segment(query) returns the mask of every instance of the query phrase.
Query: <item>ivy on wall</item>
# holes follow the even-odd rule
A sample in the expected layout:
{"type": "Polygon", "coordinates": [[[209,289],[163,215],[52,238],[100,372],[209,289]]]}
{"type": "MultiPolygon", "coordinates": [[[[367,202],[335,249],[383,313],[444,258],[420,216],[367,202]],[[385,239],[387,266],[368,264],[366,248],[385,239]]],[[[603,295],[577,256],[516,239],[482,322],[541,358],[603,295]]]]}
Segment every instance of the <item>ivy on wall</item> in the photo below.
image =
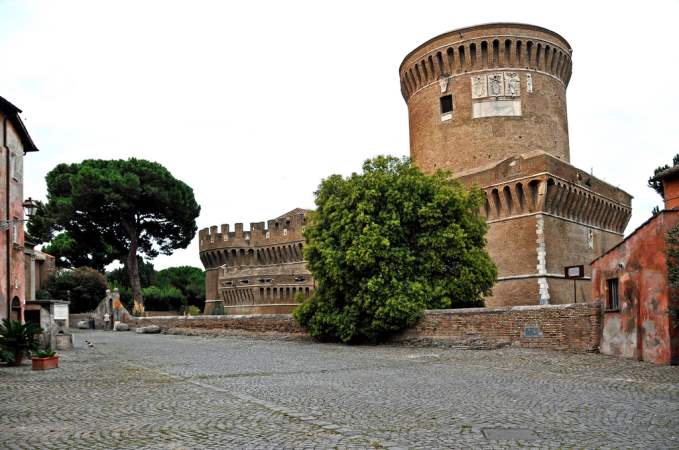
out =
{"type": "Polygon", "coordinates": [[[668,311],[674,327],[679,327],[679,224],[669,230],[666,237],[666,252],[668,271],[669,295],[669,302],[668,311]]]}

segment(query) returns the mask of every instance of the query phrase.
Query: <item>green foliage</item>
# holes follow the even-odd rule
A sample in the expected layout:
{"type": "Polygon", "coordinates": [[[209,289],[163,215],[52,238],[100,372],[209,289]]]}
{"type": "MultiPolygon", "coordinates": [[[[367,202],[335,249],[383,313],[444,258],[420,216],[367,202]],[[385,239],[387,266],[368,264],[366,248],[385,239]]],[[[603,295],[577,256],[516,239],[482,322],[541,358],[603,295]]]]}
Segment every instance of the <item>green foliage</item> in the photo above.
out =
{"type": "Polygon", "coordinates": [[[200,314],[202,313],[201,309],[196,306],[192,305],[189,305],[186,309],[186,314],[192,316],[202,315],[200,314]]]}
{"type": "MultiPolygon", "coordinates": [[[[119,290],[127,289],[128,291],[131,288],[129,278],[129,272],[125,263],[124,262],[122,267],[114,269],[106,273],[106,276],[112,288],[119,288],[119,290]]],[[[156,271],[153,263],[149,261],[145,261],[140,257],[137,258],[138,264],[139,278],[142,288],[146,288],[156,283],[156,271]]]]}
{"type": "Polygon", "coordinates": [[[155,286],[151,286],[143,289],[145,301],[145,307],[147,310],[158,311],[178,311],[183,308],[183,295],[180,290],[172,286],[161,287],[155,286]]]}
{"type": "MultiPolygon", "coordinates": [[[[648,182],[648,186],[654,190],[662,197],[664,197],[664,191],[663,186],[661,180],[655,178],[660,174],[671,167],[668,165],[664,165],[656,168],[652,177],[649,178],[648,182]]],[[[673,158],[673,166],[679,165],[679,154],[676,154],[673,158]]]]}
{"type": "MultiPolygon", "coordinates": [[[[137,254],[152,258],[161,253],[170,255],[176,248],[186,248],[197,230],[195,221],[200,209],[189,186],[173,177],[167,169],[158,163],[132,158],[127,160],[86,160],[80,163],[59,165],[47,174],[48,202],[44,209],[44,214],[53,224],[54,230],[67,232],[81,249],[93,249],[84,253],[104,251],[111,258],[126,262],[129,268],[130,284],[135,300],[143,302],[137,266],[137,254]]],[[[36,235],[45,226],[36,223],[36,235]]],[[[60,247],[71,248],[67,242],[60,247]]]]}
{"type": "Polygon", "coordinates": [[[40,358],[46,358],[56,356],[56,352],[53,350],[49,349],[47,350],[39,350],[35,353],[35,357],[40,358]]]}
{"type": "Polygon", "coordinates": [[[180,290],[186,305],[194,305],[203,311],[205,300],[205,275],[203,270],[199,268],[188,266],[179,266],[164,269],[156,272],[156,280],[155,284],[162,287],[172,286],[180,290]]]}
{"type": "Polygon", "coordinates": [[[496,268],[484,249],[487,226],[479,214],[483,194],[478,190],[466,191],[446,173],[440,172],[432,176],[425,176],[406,159],[381,156],[364,162],[362,174],[352,174],[348,179],[335,174],[324,180],[315,194],[317,209],[311,216],[305,232],[307,243],[305,255],[317,285],[314,295],[295,310],[295,318],[315,336],[324,339],[339,339],[345,342],[376,341],[415,323],[425,308],[457,308],[483,305],[482,296],[489,293],[496,276],[496,268]]]}
{"type": "Polygon", "coordinates": [[[37,289],[35,295],[36,300],[44,300],[51,299],[51,295],[49,291],[46,289],[37,289]]]}
{"type": "Polygon", "coordinates": [[[47,289],[53,299],[67,300],[71,300],[70,309],[71,313],[79,313],[88,312],[94,310],[106,294],[107,284],[106,278],[102,274],[91,268],[83,267],[72,270],[60,270],[50,277],[47,284],[47,289]]]}
{"type": "Polygon", "coordinates": [[[679,224],[669,230],[666,237],[666,252],[668,272],[669,292],[669,303],[668,312],[674,327],[679,327],[679,224]]]}
{"type": "Polygon", "coordinates": [[[38,351],[38,342],[37,335],[42,334],[42,329],[34,323],[28,323],[22,324],[20,321],[4,319],[0,325],[0,349],[2,353],[2,359],[12,365],[19,365],[24,356],[30,356],[31,352],[38,351]]]}

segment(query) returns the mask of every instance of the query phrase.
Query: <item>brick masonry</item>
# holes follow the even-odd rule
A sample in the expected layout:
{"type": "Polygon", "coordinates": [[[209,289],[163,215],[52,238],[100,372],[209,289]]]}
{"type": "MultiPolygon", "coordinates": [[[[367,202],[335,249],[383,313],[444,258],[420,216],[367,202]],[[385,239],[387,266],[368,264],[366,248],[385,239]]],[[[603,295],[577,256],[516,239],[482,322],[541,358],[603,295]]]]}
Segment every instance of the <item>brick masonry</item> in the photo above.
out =
{"type": "Polygon", "coordinates": [[[463,28],[432,38],[409,53],[399,68],[402,94],[408,106],[410,134],[410,152],[413,162],[427,174],[443,168],[466,187],[478,186],[486,197],[480,213],[488,222],[487,249],[498,268],[498,279],[491,296],[486,299],[486,307],[570,303],[573,299],[573,285],[564,278],[564,266],[585,265],[585,276],[576,287],[579,301],[590,299],[591,261],[621,241],[625,227],[631,215],[631,196],[570,164],[566,91],[572,73],[571,46],[559,34],[541,27],[523,24],[497,23],[463,28]]]}
{"type": "MultiPolygon", "coordinates": [[[[475,348],[496,348],[506,346],[549,349],[576,352],[589,352],[598,350],[600,331],[600,307],[596,304],[569,304],[563,305],[524,306],[493,308],[478,308],[447,310],[429,310],[415,326],[394,337],[390,342],[430,346],[461,346],[475,348]]],[[[238,334],[303,339],[309,337],[290,314],[266,314],[260,315],[204,316],[182,317],[177,316],[133,318],[128,322],[132,327],[158,325],[166,332],[188,334],[238,334]]]]}

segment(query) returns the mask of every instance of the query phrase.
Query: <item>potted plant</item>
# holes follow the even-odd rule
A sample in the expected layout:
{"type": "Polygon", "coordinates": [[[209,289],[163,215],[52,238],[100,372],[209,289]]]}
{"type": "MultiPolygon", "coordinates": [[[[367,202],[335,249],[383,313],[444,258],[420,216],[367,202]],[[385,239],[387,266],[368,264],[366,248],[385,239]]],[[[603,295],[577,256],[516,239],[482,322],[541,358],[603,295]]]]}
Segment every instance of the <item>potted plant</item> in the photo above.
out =
{"type": "Polygon", "coordinates": [[[58,368],[59,357],[53,350],[47,349],[49,350],[40,350],[36,352],[35,356],[32,357],[32,370],[44,370],[58,368]]]}
{"type": "Polygon", "coordinates": [[[23,324],[19,321],[14,320],[4,319],[0,325],[0,345],[1,357],[10,365],[19,366],[23,360],[23,358],[38,350],[38,342],[37,335],[42,333],[42,329],[34,323],[27,323],[23,324]]]}

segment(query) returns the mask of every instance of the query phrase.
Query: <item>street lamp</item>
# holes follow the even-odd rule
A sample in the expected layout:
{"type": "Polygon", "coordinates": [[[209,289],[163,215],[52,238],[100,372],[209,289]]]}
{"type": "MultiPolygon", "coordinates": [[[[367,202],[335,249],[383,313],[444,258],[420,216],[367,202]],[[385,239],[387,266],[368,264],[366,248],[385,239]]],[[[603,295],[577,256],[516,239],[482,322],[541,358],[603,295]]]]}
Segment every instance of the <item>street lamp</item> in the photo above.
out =
{"type": "Polygon", "coordinates": [[[25,220],[29,220],[36,212],[38,207],[38,204],[30,197],[28,197],[22,204],[23,209],[24,207],[24,212],[27,219],[25,220]]]}
{"type": "Polygon", "coordinates": [[[37,210],[38,206],[36,202],[30,197],[22,203],[22,205],[26,218],[24,219],[14,219],[4,220],[0,221],[0,231],[5,231],[9,229],[13,224],[27,222],[34,215],[37,210]]]}

